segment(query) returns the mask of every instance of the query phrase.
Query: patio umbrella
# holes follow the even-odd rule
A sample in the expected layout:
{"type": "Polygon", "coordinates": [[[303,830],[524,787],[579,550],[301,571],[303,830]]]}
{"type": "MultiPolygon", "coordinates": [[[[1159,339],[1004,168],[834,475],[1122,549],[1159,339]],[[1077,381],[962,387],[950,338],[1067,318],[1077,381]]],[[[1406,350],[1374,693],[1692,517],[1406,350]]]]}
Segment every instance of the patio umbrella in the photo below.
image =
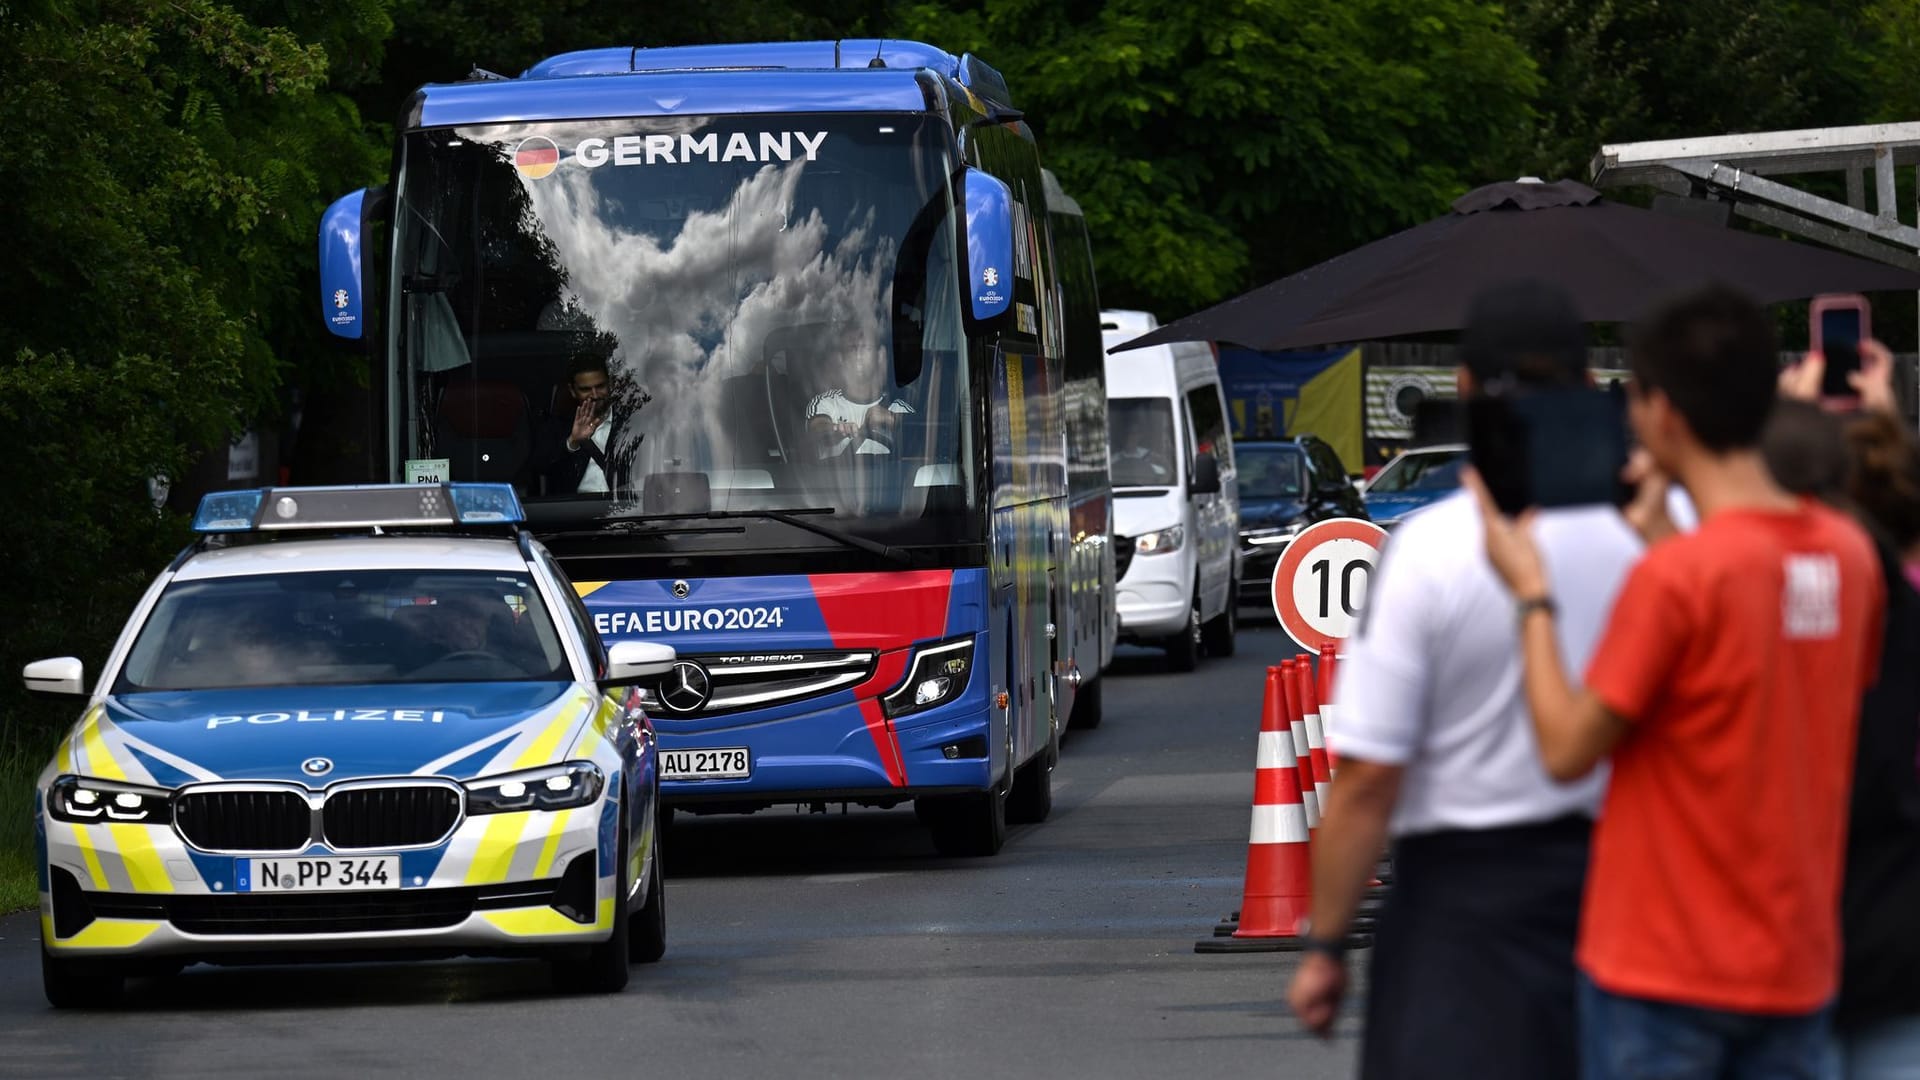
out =
{"type": "Polygon", "coordinates": [[[1110,350],[1116,352],[1175,341],[1226,341],[1261,350],[1279,350],[1463,328],[1471,299],[1485,286],[1518,278],[1542,278],[1568,291],[1586,322],[1632,321],[1678,290],[1716,281],[1742,290],[1763,304],[1824,293],[1920,289],[1920,274],[1845,254],[1610,202],[1582,183],[1523,181],[1488,184],[1456,199],[1451,212],[1163,326],[1110,350]]]}

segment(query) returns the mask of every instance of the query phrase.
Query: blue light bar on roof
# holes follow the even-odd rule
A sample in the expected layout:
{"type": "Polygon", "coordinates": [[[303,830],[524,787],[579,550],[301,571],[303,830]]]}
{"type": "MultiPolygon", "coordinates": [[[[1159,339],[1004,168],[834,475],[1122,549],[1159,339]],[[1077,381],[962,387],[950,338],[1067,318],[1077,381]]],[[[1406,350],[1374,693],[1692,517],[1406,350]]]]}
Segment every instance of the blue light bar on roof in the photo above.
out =
{"type": "Polygon", "coordinates": [[[453,483],[449,484],[402,484],[272,488],[211,493],[203,498],[193,525],[199,532],[226,532],[495,524],[512,524],[524,521],[524,511],[511,485],[453,483]]]}

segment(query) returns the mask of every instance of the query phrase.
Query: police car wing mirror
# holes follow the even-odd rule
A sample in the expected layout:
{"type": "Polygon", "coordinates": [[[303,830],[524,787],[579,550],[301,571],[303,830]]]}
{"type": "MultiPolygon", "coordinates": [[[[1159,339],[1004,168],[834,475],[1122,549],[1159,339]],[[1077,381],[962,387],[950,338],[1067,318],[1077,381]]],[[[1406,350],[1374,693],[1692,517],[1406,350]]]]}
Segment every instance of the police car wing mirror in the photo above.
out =
{"type": "Polygon", "coordinates": [[[1012,191],[1005,182],[979,169],[968,167],[961,173],[961,191],[964,267],[969,301],[964,309],[970,328],[976,331],[999,329],[1013,312],[1016,240],[1012,191]]]}
{"type": "Polygon", "coordinates": [[[335,337],[364,345],[365,271],[365,238],[371,223],[382,218],[386,210],[387,188],[357,190],[337,200],[323,213],[319,228],[319,271],[323,323],[335,337]]]}
{"type": "Polygon", "coordinates": [[[47,696],[72,696],[85,695],[84,678],[84,665],[80,659],[73,657],[61,657],[34,661],[24,666],[23,673],[24,686],[30,693],[47,696]]]}
{"type": "Polygon", "coordinates": [[[607,673],[599,682],[604,688],[653,682],[670,673],[676,661],[676,650],[671,646],[652,642],[636,641],[624,641],[613,644],[608,650],[607,673]]]}

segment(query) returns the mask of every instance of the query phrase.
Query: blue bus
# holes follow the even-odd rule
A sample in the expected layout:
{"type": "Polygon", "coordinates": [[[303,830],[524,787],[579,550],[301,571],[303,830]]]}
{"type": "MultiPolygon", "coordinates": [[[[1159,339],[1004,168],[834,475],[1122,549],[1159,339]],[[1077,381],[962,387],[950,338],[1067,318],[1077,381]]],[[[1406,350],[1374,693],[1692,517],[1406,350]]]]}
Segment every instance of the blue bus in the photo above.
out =
{"type": "Polygon", "coordinates": [[[570,52],[509,78],[486,74],[418,89],[404,109],[389,184],[338,199],[322,218],[319,249],[323,320],[332,333],[369,351],[384,425],[377,453],[390,480],[505,481],[521,490],[529,528],[580,593],[576,616],[604,642],[650,639],[676,647],[676,668],[644,696],[660,738],[664,806],[694,813],[912,804],[944,854],[997,853],[1010,822],[1044,820],[1064,727],[1094,725],[1116,630],[1099,306],[1082,214],[1042,169],[1035,139],[1000,74],[977,58],[902,40],[843,40],[570,52]]]}

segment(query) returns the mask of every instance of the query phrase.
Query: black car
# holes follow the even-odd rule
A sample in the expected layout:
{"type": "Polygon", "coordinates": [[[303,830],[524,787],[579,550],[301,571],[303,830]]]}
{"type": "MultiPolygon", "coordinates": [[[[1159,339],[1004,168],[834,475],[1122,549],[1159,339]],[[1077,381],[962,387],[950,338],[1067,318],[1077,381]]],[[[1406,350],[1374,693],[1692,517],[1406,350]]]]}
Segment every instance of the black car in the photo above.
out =
{"type": "Polygon", "coordinates": [[[1316,436],[1304,435],[1284,440],[1234,441],[1240,505],[1239,538],[1242,554],[1239,603],[1271,610],[1271,582],[1275,566],[1289,541],[1303,528],[1323,520],[1346,517],[1370,520],[1365,503],[1331,446],[1316,436]]]}

